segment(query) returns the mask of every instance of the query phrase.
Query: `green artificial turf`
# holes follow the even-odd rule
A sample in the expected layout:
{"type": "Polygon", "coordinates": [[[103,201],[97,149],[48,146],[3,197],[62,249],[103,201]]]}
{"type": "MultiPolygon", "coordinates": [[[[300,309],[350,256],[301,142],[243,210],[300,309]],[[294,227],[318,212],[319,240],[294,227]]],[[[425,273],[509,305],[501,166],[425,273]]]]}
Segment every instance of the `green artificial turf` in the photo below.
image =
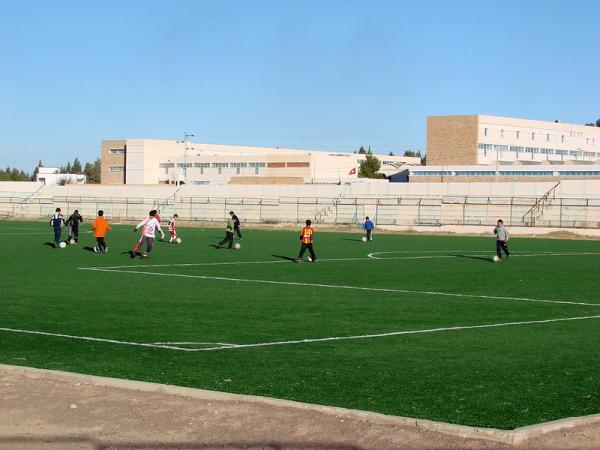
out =
{"type": "Polygon", "coordinates": [[[240,251],[212,248],[225,234],[221,229],[180,228],[181,246],[158,241],[150,259],[130,259],[128,253],[139,236],[130,226],[116,226],[108,235],[109,254],[101,255],[90,251],[94,241],[90,233],[82,233],[80,244],[62,249],[51,248],[52,230],[45,222],[0,222],[2,269],[0,276],[0,328],[121,341],[114,343],[0,330],[0,362],[310,402],[455,423],[507,429],[560,418],[600,413],[600,318],[370,337],[366,335],[579,317],[600,316],[599,274],[600,242],[514,238],[509,242],[514,257],[500,263],[490,262],[496,248],[493,238],[375,234],[374,242],[362,243],[359,234],[315,232],[315,249],[320,260],[317,264],[291,262],[299,250],[298,232],[245,230],[240,251]],[[222,343],[241,345],[351,336],[362,338],[223,349],[222,343]],[[158,344],[193,349],[220,348],[209,352],[135,346],[126,343],[154,343],[193,342],[197,344],[158,344]],[[81,268],[125,266],[107,271],[85,270],[81,268]]]}

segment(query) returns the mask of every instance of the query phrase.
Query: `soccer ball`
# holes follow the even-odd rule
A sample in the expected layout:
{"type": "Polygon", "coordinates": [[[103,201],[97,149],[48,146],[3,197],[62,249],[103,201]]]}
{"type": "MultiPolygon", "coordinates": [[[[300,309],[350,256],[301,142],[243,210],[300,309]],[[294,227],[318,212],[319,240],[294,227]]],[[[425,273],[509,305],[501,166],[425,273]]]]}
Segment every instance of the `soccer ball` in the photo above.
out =
{"type": "Polygon", "coordinates": [[[493,262],[499,262],[500,260],[500,258],[496,255],[494,255],[492,259],[493,262]]]}
{"type": "Polygon", "coordinates": [[[175,243],[177,244],[181,244],[182,241],[181,238],[180,239],[179,237],[175,239],[175,243]]]}
{"type": "Polygon", "coordinates": [[[367,242],[367,239],[364,235],[362,238],[362,242],[367,242]]]}
{"type": "Polygon", "coordinates": [[[64,242],[60,242],[59,245],[60,248],[66,248],[67,245],[66,242],[62,241],[64,242]]]}
{"type": "Polygon", "coordinates": [[[241,247],[242,246],[238,243],[235,243],[233,247],[234,249],[239,250],[241,247]]]}
{"type": "Polygon", "coordinates": [[[308,255],[307,260],[310,262],[312,262],[312,258],[309,256],[308,255]]]}

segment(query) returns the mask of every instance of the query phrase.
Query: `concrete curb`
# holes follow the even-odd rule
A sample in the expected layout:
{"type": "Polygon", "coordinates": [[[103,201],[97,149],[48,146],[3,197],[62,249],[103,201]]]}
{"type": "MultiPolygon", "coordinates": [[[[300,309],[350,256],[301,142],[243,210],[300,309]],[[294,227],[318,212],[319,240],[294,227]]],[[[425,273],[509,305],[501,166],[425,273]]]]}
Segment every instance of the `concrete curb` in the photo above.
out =
{"type": "Polygon", "coordinates": [[[21,374],[34,379],[43,377],[51,379],[107,387],[182,396],[203,400],[230,402],[241,402],[256,403],[277,407],[292,408],[316,412],[329,415],[341,416],[384,425],[391,425],[411,427],[467,439],[482,439],[500,443],[517,445],[529,439],[552,432],[600,422],[600,414],[558,420],[510,430],[466,426],[414,418],[387,415],[373,412],[326,406],[272,398],[199,389],[154,383],[81,374],[69,372],[0,364],[0,371],[21,374]]]}

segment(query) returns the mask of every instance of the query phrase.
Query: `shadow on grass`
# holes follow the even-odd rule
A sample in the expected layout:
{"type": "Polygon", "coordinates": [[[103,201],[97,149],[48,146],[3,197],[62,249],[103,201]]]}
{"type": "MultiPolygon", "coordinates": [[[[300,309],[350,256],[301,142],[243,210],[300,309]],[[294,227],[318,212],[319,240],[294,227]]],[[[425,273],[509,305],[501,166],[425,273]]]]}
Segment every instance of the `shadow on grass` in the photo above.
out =
{"type": "Polygon", "coordinates": [[[351,241],[358,242],[362,242],[362,239],[346,238],[342,238],[342,240],[351,241]]]}
{"type": "Polygon", "coordinates": [[[479,260],[490,263],[493,263],[493,260],[491,258],[480,256],[468,255],[452,254],[450,255],[459,258],[463,258],[479,260]]]}
{"type": "Polygon", "coordinates": [[[86,246],[85,245],[82,249],[82,250],[94,253],[97,253],[94,251],[94,247],[86,246]]]}
{"type": "Polygon", "coordinates": [[[44,242],[46,243],[42,244],[50,247],[55,248],[55,246],[54,242],[44,242]]]}
{"type": "Polygon", "coordinates": [[[292,262],[296,262],[296,258],[292,257],[285,256],[279,255],[270,255],[272,256],[276,258],[277,258],[290,261],[292,262]]]}

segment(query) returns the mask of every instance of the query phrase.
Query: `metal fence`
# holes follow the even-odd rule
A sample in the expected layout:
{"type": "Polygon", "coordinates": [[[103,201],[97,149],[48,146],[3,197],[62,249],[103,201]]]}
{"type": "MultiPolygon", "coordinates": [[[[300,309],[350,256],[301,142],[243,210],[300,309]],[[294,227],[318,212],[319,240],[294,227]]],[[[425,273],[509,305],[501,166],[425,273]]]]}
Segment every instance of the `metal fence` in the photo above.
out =
{"type": "Polygon", "coordinates": [[[338,224],[359,224],[369,215],[378,225],[402,225],[407,226],[430,225],[490,225],[500,218],[509,226],[534,226],[568,228],[600,228],[600,198],[552,198],[520,197],[435,196],[423,197],[337,197],[333,198],[315,197],[243,198],[205,197],[134,198],[70,197],[45,197],[18,195],[0,197],[0,215],[7,217],[35,219],[48,218],[58,206],[67,214],[77,208],[85,217],[92,218],[100,208],[113,221],[135,221],[146,216],[149,209],[159,209],[163,215],[178,214],[182,221],[197,221],[222,222],[231,209],[246,223],[301,223],[310,218],[317,223],[338,224]]]}

